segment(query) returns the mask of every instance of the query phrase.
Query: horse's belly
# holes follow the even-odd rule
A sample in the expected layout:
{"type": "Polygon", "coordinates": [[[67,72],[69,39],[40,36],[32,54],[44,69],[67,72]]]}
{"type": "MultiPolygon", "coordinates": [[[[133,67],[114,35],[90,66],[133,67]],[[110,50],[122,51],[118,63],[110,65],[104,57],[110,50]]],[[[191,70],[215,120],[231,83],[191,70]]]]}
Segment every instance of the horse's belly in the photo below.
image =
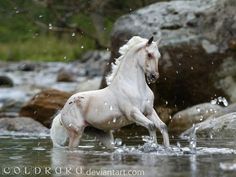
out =
{"type": "Polygon", "coordinates": [[[94,121],[90,123],[93,127],[103,130],[113,130],[118,129],[127,125],[131,124],[133,122],[129,120],[125,117],[121,116],[114,116],[112,117],[103,118],[101,121],[98,121],[94,122],[94,121]]]}

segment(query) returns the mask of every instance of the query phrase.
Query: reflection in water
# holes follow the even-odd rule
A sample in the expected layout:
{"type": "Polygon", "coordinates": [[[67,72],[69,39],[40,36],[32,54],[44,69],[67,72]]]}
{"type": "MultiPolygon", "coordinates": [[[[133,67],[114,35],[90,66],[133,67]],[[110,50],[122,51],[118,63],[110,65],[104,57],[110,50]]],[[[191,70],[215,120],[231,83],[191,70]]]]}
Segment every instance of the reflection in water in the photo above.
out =
{"type": "MultiPolygon", "coordinates": [[[[155,177],[170,176],[193,177],[204,176],[235,176],[235,171],[233,167],[235,163],[236,155],[235,147],[233,142],[226,141],[198,140],[198,146],[195,154],[192,154],[188,142],[180,140],[174,141],[170,144],[174,144],[178,141],[181,146],[172,146],[167,149],[160,145],[153,145],[152,142],[143,142],[140,137],[136,139],[129,138],[128,140],[124,140],[124,144],[132,141],[133,145],[121,146],[117,148],[113,151],[107,150],[100,146],[98,144],[95,140],[89,140],[85,139],[81,142],[81,146],[73,151],[69,151],[68,149],[52,148],[51,141],[47,138],[41,139],[33,138],[35,139],[4,137],[0,137],[0,157],[1,170],[5,167],[23,166],[28,167],[36,167],[44,169],[51,168],[51,174],[43,175],[40,176],[57,177],[62,176],[73,177],[77,176],[81,177],[86,176],[121,176],[120,173],[125,172],[139,173],[140,174],[135,176],[155,177]],[[112,173],[112,175],[107,175],[107,173],[112,173]]],[[[26,176],[32,176],[37,177],[38,175],[31,174],[26,176]]],[[[17,177],[20,175],[11,175],[17,177]]]]}

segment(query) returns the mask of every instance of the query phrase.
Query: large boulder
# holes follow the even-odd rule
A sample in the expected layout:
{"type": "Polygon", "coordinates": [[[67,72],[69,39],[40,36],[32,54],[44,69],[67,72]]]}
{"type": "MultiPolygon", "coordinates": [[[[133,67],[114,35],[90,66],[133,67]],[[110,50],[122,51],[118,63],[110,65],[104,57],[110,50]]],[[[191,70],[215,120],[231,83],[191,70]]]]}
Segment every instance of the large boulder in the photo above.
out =
{"type": "Polygon", "coordinates": [[[52,119],[52,118],[57,112],[59,110],[62,108],[67,100],[71,95],[70,93],[65,92],[53,89],[46,89],[48,90],[44,90],[36,95],[20,109],[20,116],[31,117],[36,120],[40,122],[47,127],[50,127],[52,119]]]}
{"type": "MultiPolygon", "coordinates": [[[[236,141],[236,135],[235,137],[236,131],[236,112],[233,112],[219,117],[217,118],[210,118],[205,121],[198,124],[197,123],[195,127],[196,129],[196,133],[197,137],[202,138],[206,138],[215,139],[219,138],[220,139],[235,139],[236,141]]],[[[193,128],[190,128],[181,134],[182,139],[183,138],[187,138],[192,134],[193,130],[193,128]]]]}
{"type": "Polygon", "coordinates": [[[84,54],[81,59],[82,62],[84,62],[85,72],[86,76],[93,77],[98,76],[102,76],[105,69],[105,67],[106,67],[110,57],[110,52],[106,51],[98,51],[94,50],[96,51],[89,51],[84,54]]]}
{"type": "Polygon", "coordinates": [[[174,115],[171,120],[168,126],[169,132],[176,135],[177,134],[179,134],[192,127],[193,125],[203,121],[207,119],[209,116],[214,115],[224,109],[221,106],[209,103],[202,103],[204,104],[199,104],[186,109],[179,112],[174,115]]]}
{"type": "Polygon", "coordinates": [[[25,117],[20,117],[16,118],[0,118],[0,129],[1,135],[3,134],[5,135],[12,134],[14,131],[14,135],[27,135],[25,134],[34,135],[48,135],[49,131],[49,129],[44,126],[40,123],[36,121],[31,118],[25,117]]]}
{"type": "MultiPolygon", "coordinates": [[[[190,106],[209,101],[214,98],[221,96],[225,97],[228,101],[236,101],[236,21],[236,4],[235,0],[196,0],[192,1],[181,0],[177,1],[165,2],[156,3],[119,18],[116,22],[112,31],[111,44],[111,54],[110,63],[114,62],[114,58],[118,57],[118,48],[134,35],[138,35],[142,37],[149,38],[153,35],[155,39],[162,38],[160,49],[162,56],[159,63],[160,73],[160,78],[156,84],[152,85],[156,100],[156,105],[164,105],[168,102],[169,107],[174,107],[180,110],[190,106]]],[[[106,69],[105,76],[110,70],[110,64],[106,69]]],[[[104,78],[101,87],[106,86],[104,78]]]]}

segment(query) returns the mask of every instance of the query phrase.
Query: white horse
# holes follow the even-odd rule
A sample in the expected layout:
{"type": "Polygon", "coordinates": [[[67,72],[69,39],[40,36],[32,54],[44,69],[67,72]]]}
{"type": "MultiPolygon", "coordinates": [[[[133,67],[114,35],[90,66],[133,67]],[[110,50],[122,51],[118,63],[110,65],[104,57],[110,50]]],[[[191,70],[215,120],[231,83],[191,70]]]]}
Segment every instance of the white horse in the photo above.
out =
{"type": "Polygon", "coordinates": [[[107,78],[107,87],[103,89],[92,91],[76,93],[70,97],[59,114],[53,120],[51,131],[51,136],[54,146],[64,146],[69,137],[69,148],[73,148],[77,146],[82,135],[85,127],[94,127],[94,135],[108,148],[113,148],[114,142],[112,131],[133,123],[136,123],[147,128],[156,143],[156,128],[158,128],[162,134],[165,146],[169,147],[169,138],[166,126],[158,116],[153,107],[154,95],[146,82],[145,74],[146,75],[148,84],[156,81],[159,76],[158,67],[158,62],[160,55],[158,48],[159,42],[153,42],[153,38],[147,39],[136,36],[133,36],[125,45],[120,48],[119,52],[121,55],[112,66],[112,72],[107,78]]]}

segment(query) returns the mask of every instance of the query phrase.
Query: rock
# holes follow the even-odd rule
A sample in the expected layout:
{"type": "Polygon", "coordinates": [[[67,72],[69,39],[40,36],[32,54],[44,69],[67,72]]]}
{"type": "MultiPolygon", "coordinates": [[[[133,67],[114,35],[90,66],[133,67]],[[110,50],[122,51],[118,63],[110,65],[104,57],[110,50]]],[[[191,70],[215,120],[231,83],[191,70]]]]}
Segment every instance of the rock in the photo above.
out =
{"type": "MultiPolygon", "coordinates": [[[[180,0],[174,1],[156,3],[119,18],[116,22],[112,31],[111,44],[111,57],[109,63],[113,62],[114,58],[118,57],[118,48],[122,45],[130,38],[135,35],[148,38],[152,36],[157,39],[161,37],[162,41],[159,48],[162,55],[159,64],[160,77],[157,83],[152,86],[156,100],[155,99],[156,106],[165,105],[166,100],[170,108],[175,107],[180,110],[193,105],[206,102],[220,96],[224,97],[230,102],[236,101],[236,54],[234,48],[234,42],[236,34],[236,14],[235,12],[236,4],[234,0],[200,0],[190,1],[180,0]]],[[[106,70],[105,75],[110,71],[110,63],[106,70]]],[[[104,76],[101,87],[106,86],[104,76]]]]}
{"type": "Polygon", "coordinates": [[[223,109],[222,107],[218,105],[214,105],[210,103],[204,103],[202,104],[196,105],[190,108],[188,108],[175,114],[171,120],[168,126],[169,132],[176,135],[177,133],[177,135],[192,127],[193,125],[203,121],[207,119],[209,116],[214,115],[221,111],[223,109]]]}
{"type": "MultiPolygon", "coordinates": [[[[236,131],[236,112],[232,113],[230,113],[219,117],[214,119],[208,119],[205,121],[198,124],[196,124],[196,130],[197,128],[196,134],[198,138],[202,138],[219,139],[232,139],[236,140],[236,135],[235,137],[236,131]]],[[[193,130],[193,128],[190,128],[181,134],[182,139],[183,138],[185,138],[189,137],[189,136],[193,130]]]]}
{"type": "Polygon", "coordinates": [[[36,120],[38,121],[47,127],[50,127],[52,119],[52,116],[56,114],[58,110],[60,110],[64,105],[67,100],[71,95],[70,93],[65,92],[53,89],[46,89],[48,90],[44,90],[36,95],[20,109],[20,116],[31,117],[36,120]]]}
{"type": "Polygon", "coordinates": [[[31,93],[30,92],[29,93],[27,89],[23,88],[15,87],[11,87],[13,88],[1,88],[0,91],[0,112],[9,112],[18,113],[25,102],[29,100],[30,98],[31,93]]]}
{"type": "Polygon", "coordinates": [[[57,77],[57,82],[74,82],[75,80],[73,73],[72,71],[71,73],[71,71],[64,68],[63,68],[59,70],[57,77]]]}
{"type": "Polygon", "coordinates": [[[0,76],[0,87],[13,87],[14,85],[13,81],[12,80],[12,79],[7,76],[0,76]]]}
{"type": "Polygon", "coordinates": [[[171,115],[172,117],[173,113],[177,111],[175,108],[171,108],[164,106],[157,106],[155,109],[158,115],[163,122],[168,125],[170,121],[172,119],[171,115]]]}
{"type": "Polygon", "coordinates": [[[13,132],[17,135],[22,134],[20,135],[24,135],[28,134],[31,135],[35,135],[39,136],[41,133],[41,135],[45,135],[49,134],[49,129],[45,127],[40,123],[36,121],[31,118],[25,117],[19,117],[15,118],[0,118],[0,129],[1,135],[12,134],[13,132]]]}
{"type": "Polygon", "coordinates": [[[87,79],[84,81],[79,83],[76,89],[77,92],[88,91],[92,90],[96,90],[99,89],[102,78],[100,77],[95,77],[91,79],[87,79]]]}
{"type": "Polygon", "coordinates": [[[97,76],[102,76],[104,72],[106,66],[109,60],[110,56],[110,52],[106,51],[88,51],[83,55],[81,60],[85,62],[84,65],[86,71],[85,72],[86,76],[92,77],[97,76]]]}
{"type": "Polygon", "coordinates": [[[212,119],[217,118],[226,114],[227,114],[231,113],[236,112],[236,103],[235,103],[233,104],[232,104],[226,107],[223,107],[223,109],[220,109],[217,113],[212,115],[212,116],[209,117],[209,119],[214,118],[212,119]]]}
{"type": "Polygon", "coordinates": [[[18,69],[21,71],[29,72],[30,71],[34,71],[35,69],[37,64],[36,63],[28,62],[25,62],[21,63],[18,67],[18,69]]]}

